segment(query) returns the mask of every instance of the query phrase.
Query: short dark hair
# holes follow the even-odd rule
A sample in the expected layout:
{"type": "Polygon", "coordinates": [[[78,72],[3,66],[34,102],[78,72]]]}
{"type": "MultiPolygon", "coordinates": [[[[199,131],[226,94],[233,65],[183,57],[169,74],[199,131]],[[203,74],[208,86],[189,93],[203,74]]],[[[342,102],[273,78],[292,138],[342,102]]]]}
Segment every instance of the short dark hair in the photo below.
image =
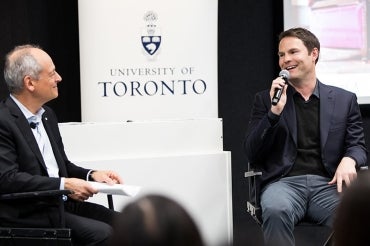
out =
{"type": "Polygon", "coordinates": [[[136,245],[159,246],[163,245],[182,246],[192,245],[193,246],[204,246],[203,241],[200,233],[195,223],[190,215],[181,205],[172,199],[162,195],[150,194],[142,197],[128,204],[123,208],[122,213],[118,217],[113,227],[114,231],[109,246],[132,246],[136,245]]]}
{"type": "MultiPolygon", "coordinates": [[[[300,39],[303,43],[307,49],[309,53],[315,48],[317,48],[320,53],[320,43],[318,39],[312,32],[307,29],[300,27],[295,27],[297,28],[292,28],[287,30],[280,33],[279,38],[279,43],[283,38],[288,37],[294,37],[300,39]]],[[[318,56],[315,62],[316,63],[318,62],[319,58],[319,56],[318,56]]]]}

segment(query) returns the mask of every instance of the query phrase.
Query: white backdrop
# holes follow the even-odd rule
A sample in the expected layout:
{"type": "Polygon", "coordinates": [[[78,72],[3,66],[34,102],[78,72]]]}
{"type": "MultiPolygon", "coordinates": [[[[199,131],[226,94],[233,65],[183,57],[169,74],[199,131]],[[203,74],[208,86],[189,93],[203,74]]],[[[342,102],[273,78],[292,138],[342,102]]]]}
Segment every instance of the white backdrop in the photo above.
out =
{"type": "MultiPolygon", "coordinates": [[[[119,172],[127,184],[143,186],[143,194],[153,192],[164,193],[179,201],[190,213],[198,224],[207,245],[218,245],[232,242],[231,153],[223,150],[222,135],[222,120],[218,118],[217,85],[217,0],[79,0],[79,17],[81,90],[82,124],[72,123],[61,125],[61,130],[68,155],[72,160],[86,167],[100,169],[113,169],[119,172]],[[75,137],[78,132],[79,138],[75,137]]],[[[121,209],[126,200],[115,199],[116,209],[121,209]]]]}
{"type": "MultiPolygon", "coordinates": [[[[70,160],[81,166],[97,170],[106,169],[112,169],[119,173],[126,184],[142,187],[138,197],[149,194],[163,194],[181,203],[194,219],[199,228],[207,246],[227,245],[232,242],[233,230],[232,200],[231,163],[231,152],[223,151],[222,134],[222,119],[194,119],[192,120],[177,120],[139,121],[115,123],[63,123],[59,124],[66,152],[70,160]]],[[[114,196],[114,204],[117,211],[121,210],[128,202],[132,202],[136,197],[114,196]]],[[[107,200],[105,194],[98,194],[89,200],[107,206],[107,200]]]]}
{"type": "Polygon", "coordinates": [[[82,121],[118,121],[125,120],[217,117],[217,0],[172,0],[79,0],[80,59],[81,65],[81,89],[82,121]]]}

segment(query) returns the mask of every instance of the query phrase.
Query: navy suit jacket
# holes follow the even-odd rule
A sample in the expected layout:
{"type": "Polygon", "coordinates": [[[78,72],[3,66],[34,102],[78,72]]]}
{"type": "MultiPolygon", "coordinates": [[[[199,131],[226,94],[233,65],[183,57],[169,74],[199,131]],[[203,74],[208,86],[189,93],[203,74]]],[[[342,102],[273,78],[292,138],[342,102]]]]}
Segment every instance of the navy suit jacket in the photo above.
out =
{"type": "MultiPolygon", "coordinates": [[[[272,127],[267,116],[271,106],[271,101],[268,89],[256,94],[253,108],[244,145],[248,160],[252,167],[262,172],[262,174],[259,185],[263,186],[284,176],[290,171],[295,161],[297,153],[297,122],[293,98],[294,88],[289,86],[287,90],[287,102],[278,122],[272,127]]],[[[365,144],[361,115],[355,94],[339,88],[326,85],[318,81],[320,100],[319,118],[320,126],[321,155],[323,164],[329,175],[333,177],[341,159],[346,156],[355,159],[357,167],[365,166],[367,161],[367,150],[365,144]]]]}
{"type": "MultiPolygon", "coordinates": [[[[58,190],[60,187],[60,178],[54,178],[48,177],[46,166],[34,136],[27,120],[13,100],[9,97],[0,104],[0,193],[8,193],[32,191],[39,191],[53,189],[58,190]]],[[[58,121],[53,111],[49,107],[44,106],[45,111],[42,117],[43,124],[50,140],[55,157],[59,167],[59,177],[72,177],[85,179],[89,170],[77,166],[69,161],[65,153],[64,148],[58,126],[58,121]]],[[[46,198],[41,201],[26,200],[4,201],[0,202],[0,224],[5,221],[17,221],[18,218],[34,213],[45,213],[48,206],[56,206],[55,199],[46,198]]],[[[48,224],[48,221],[40,221],[40,224],[48,224]]],[[[43,220],[44,216],[40,216],[40,220],[43,220]]],[[[56,208],[53,212],[57,213],[56,208]]]]}

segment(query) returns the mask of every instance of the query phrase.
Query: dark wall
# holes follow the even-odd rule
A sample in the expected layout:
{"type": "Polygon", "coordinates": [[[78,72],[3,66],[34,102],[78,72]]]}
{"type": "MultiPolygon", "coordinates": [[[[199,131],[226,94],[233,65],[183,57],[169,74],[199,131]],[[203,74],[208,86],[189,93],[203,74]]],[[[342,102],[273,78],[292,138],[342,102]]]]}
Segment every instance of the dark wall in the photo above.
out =
{"type": "MultiPolygon", "coordinates": [[[[258,91],[269,87],[272,80],[279,73],[277,51],[277,36],[283,29],[283,0],[219,0],[218,41],[219,111],[219,117],[223,118],[224,134],[224,149],[232,152],[234,232],[235,243],[239,244],[247,238],[252,245],[257,245],[260,240],[259,229],[251,220],[246,211],[247,184],[243,174],[246,169],[246,160],[242,147],[242,142],[248,121],[254,94],[258,91]]],[[[0,0],[0,52],[1,60],[0,67],[3,67],[3,56],[15,45],[25,43],[35,43],[41,45],[51,56],[63,80],[59,87],[59,98],[49,103],[54,109],[59,117],[60,122],[81,121],[80,98],[78,20],[77,0],[0,0]]],[[[361,106],[367,143],[370,143],[370,105],[361,106]]],[[[0,76],[0,98],[8,95],[2,76],[0,76]]]]}
{"type": "Polygon", "coordinates": [[[243,175],[246,170],[246,159],[242,147],[242,143],[255,93],[269,87],[272,78],[279,73],[277,50],[277,33],[281,32],[283,28],[282,1],[260,0],[233,0],[221,1],[219,3],[218,43],[219,117],[223,118],[224,149],[232,151],[232,175],[234,227],[234,241],[237,245],[248,240],[256,245],[262,241],[259,229],[246,212],[247,188],[247,182],[243,175]]]}
{"type": "MultiPolygon", "coordinates": [[[[59,85],[59,98],[48,103],[57,112],[60,121],[81,121],[80,96],[79,53],[78,18],[77,0],[0,0],[0,66],[2,71],[4,64],[4,57],[7,52],[17,45],[28,43],[38,44],[46,50],[52,58],[58,72],[62,77],[62,81],[59,85]]],[[[1,71],[0,82],[0,98],[9,95],[1,71]]]]}

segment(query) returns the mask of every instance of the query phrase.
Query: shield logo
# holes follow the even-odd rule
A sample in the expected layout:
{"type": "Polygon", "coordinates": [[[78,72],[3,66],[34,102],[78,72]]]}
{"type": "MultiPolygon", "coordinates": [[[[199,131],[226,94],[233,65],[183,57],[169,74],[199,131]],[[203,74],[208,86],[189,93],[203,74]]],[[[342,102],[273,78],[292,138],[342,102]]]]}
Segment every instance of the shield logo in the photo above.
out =
{"type": "Polygon", "coordinates": [[[147,53],[152,56],[153,55],[154,55],[159,48],[161,43],[161,36],[141,36],[141,41],[144,48],[147,53]]]}

